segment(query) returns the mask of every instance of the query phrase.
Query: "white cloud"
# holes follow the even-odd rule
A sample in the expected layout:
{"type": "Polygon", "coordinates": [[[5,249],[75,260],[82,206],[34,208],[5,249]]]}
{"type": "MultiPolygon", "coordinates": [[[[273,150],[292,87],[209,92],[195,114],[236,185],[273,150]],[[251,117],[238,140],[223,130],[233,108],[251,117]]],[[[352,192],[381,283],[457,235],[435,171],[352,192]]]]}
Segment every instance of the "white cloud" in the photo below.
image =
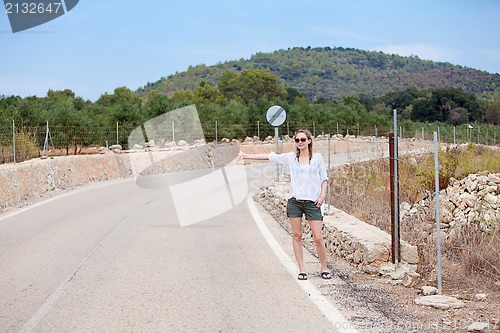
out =
{"type": "Polygon", "coordinates": [[[400,45],[395,44],[387,45],[377,48],[377,50],[381,51],[388,54],[397,54],[403,56],[408,56],[415,55],[422,59],[435,61],[442,62],[454,62],[460,55],[460,51],[454,49],[443,47],[438,47],[431,45],[416,43],[412,44],[398,44],[400,45]]]}

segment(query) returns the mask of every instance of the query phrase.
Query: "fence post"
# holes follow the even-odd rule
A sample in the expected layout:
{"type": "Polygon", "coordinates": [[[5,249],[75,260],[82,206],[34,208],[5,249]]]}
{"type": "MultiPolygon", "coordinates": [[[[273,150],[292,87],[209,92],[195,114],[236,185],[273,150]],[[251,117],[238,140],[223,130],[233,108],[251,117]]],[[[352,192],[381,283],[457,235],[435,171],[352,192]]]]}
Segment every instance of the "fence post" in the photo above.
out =
{"type": "Polygon", "coordinates": [[[175,142],[175,121],[172,121],[172,137],[174,144],[175,142]]]}
{"type": "Polygon", "coordinates": [[[257,121],[257,136],[260,141],[260,121],[257,121]]]}
{"type": "Polygon", "coordinates": [[[339,133],[339,126],[337,121],[336,125],[337,129],[337,136],[339,133]]]}
{"type": "Polygon", "coordinates": [[[391,252],[392,262],[396,265],[399,261],[399,251],[395,250],[400,247],[396,245],[399,240],[399,235],[396,231],[400,228],[397,228],[398,222],[396,218],[399,214],[395,213],[398,208],[396,203],[395,188],[395,164],[396,160],[394,156],[396,149],[394,149],[395,137],[395,133],[389,133],[389,146],[390,168],[390,188],[391,196],[390,194],[391,217],[391,252]]]}
{"type": "Polygon", "coordinates": [[[119,145],[119,125],[117,121],[116,126],[116,141],[117,143],[115,144],[119,145]]]}
{"type": "Polygon", "coordinates": [[[13,159],[15,165],[16,163],[16,149],[15,140],[16,142],[15,137],[15,120],[12,121],[13,125],[13,159]]]}
{"type": "Polygon", "coordinates": [[[216,119],[215,124],[215,145],[217,145],[218,139],[218,122],[216,119]]]}
{"type": "Polygon", "coordinates": [[[395,240],[394,243],[394,263],[398,266],[400,259],[400,242],[399,219],[399,198],[398,167],[398,148],[397,125],[397,111],[398,110],[394,109],[394,131],[395,129],[394,138],[393,158],[394,164],[394,234],[393,232],[395,240]]]}
{"type": "Polygon", "coordinates": [[[422,141],[424,141],[424,127],[422,127],[422,141]]]}
{"type": "Polygon", "coordinates": [[[454,125],[453,130],[454,144],[456,144],[456,128],[454,125]]]}
{"type": "Polygon", "coordinates": [[[350,156],[349,143],[349,131],[347,127],[346,139],[347,147],[348,162],[350,160],[350,156]]]}
{"type": "Polygon", "coordinates": [[[479,144],[480,140],[480,128],[478,125],[478,135],[477,144],[479,144]]]}
{"type": "Polygon", "coordinates": [[[442,292],[441,263],[441,250],[440,227],[440,215],[439,192],[439,184],[438,151],[437,134],[438,133],[434,132],[434,154],[435,176],[435,185],[436,207],[436,213],[437,247],[437,257],[438,289],[438,293],[441,294],[442,292]]]}
{"type": "Polygon", "coordinates": [[[313,137],[317,137],[316,136],[315,121],[314,123],[313,121],[313,137]]]}
{"type": "Polygon", "coordinates": [[[358,138],[360,134],[359,126],[359,123],[357,123],[357,134],[358,138]]]}

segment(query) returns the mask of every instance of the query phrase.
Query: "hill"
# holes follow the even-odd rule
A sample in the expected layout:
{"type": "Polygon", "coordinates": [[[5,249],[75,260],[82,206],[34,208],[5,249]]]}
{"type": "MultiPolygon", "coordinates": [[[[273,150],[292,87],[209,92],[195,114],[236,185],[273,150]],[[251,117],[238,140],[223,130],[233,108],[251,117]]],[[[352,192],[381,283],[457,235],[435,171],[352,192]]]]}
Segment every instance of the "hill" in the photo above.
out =
{"type": "Polygon", "coordinates": [[[190,66],[187,71],[163,77],[155,83],[150,82],[135,92],[144,97],[152,90],[171,96],[175,90],[192,90],[197,88],[201,82],[215,86],[224,71],[240,72],[252,68],[270,71],[278,78],[278,82],[285,87],[292,87],[306,94],[311,101],[324,97],[337,100],[343,96],[364,94],[377,97],[392,91],[397,91],[412,87],[420,89],[445,87],[446,86],[460,88],[479,97],[485,94],[500,94],[500,75],[447,63],[423,60],[415,56],[406,57],[349,48],[309,48],[296,47],[288,50],[279,50],[272,53],[257,53],[248,60],[241,59],[209,66],[204,65],[190,66]]]}

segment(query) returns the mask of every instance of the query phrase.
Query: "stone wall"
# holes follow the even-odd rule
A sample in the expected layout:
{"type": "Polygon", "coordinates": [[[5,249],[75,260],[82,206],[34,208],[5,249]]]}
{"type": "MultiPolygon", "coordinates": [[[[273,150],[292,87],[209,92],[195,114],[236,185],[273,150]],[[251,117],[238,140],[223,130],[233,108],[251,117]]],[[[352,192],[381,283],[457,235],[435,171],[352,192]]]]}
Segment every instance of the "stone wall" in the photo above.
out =
{"type": "MultiPolygon", "coordinates": [[[[440,226],[445,232],[445,238],[452,237],[460,232],[461,228],[466,224],[474,223],[478,223],[481,228],[485,230],[491,230],[499,227],[500,219],[500,173],[494,174],[490,174],[487,170],[476,174],[471,174],[459,181],[453,178],[450,179],[450,184],[448,188],[440,191],[439,199],[440,203],[440,226]]],[[[406,205],[406,209],[401,210],[402,223],[411,223],[416,220],[421,221],[430,221],[435,226],[435,195],[428,193],[426,197],[420,199],[417,203],[412,206],[406,205]]]]}

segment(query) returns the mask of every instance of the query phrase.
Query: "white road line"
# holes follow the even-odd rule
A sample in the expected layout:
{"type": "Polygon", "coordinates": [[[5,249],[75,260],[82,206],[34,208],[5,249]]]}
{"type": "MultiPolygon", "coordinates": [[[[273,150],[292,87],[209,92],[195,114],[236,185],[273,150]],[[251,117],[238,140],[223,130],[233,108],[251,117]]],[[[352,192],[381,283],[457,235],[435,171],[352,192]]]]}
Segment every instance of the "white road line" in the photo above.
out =
{"type": "Polygon", "coordinates": [[[310,281],[299,281],[296,277],[298,269],[295,263],[285,252],[273,236],[260,215],[252,198],[253,194],[251,192],[247,197],[247,203],[250,211],[257,225],[268,244],[271,248],[282,264],[294,278],[298,284],[309,297],[319,310],[323,313],[330,323],[338,332],[344,333],[358,333],[358,331],[353,324],[346,319],[337,308],[328,301],[310,281]]]}

